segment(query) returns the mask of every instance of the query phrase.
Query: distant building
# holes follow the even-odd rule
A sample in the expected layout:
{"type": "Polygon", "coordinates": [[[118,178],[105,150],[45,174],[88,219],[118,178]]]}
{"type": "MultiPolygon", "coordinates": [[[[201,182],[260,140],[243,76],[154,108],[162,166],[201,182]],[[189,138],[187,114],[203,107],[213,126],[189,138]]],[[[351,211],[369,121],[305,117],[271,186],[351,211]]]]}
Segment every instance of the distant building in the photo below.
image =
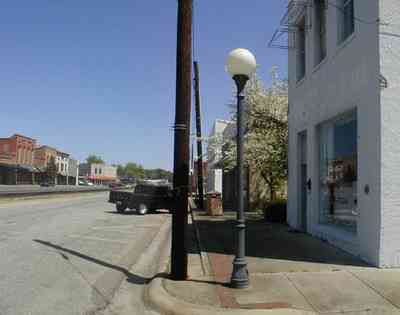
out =
{"type": "MultiPolygon", "coordinates": [[[[237,209],[238,204],[237,195],[238,197],[237,184],[237,169],[236,167],[231,170],[228,170],[223,167],[222,180],[222,184],[223,206],[224,210],[233,210],[237,209]]],[[[243,184],[244,190],[244,199],[245,211],[249,210],[250,192],[250,176],[248,168],[245,168],[243,172],[244,176],[244,180],[243,184]]],[[[237,133],[237,126],[235,122],[230,121],[224,130],[222,135],[223,143],[225,143],[230,140],[234,141],[237,133]]],[[[223,145],[222,150],[222,158],[226,153],[226,149],[223,145]]]]}
{"type": "Polygon", "coordinates": [[[9,184],[13,185],[18,184],[34,184],[34,174],[38,171],[33,165],[33,152],[36,144],[36,140],[19,134],[15,134],[8,138],[0,138],[0,184],[9,184]]]}
{"type": "MultiPolygon", "coordinates": [[[[194,164],[193,170],[192,183],[192,192],[194,193],[198,193],[198,187],[197,189],[198,183],[198,171],[199,161],[197,160],[195,160],[193,164],[194,164]]],[[[207,161],[203,162],[203,189],[205,190],[207,186],[207,161]]]]}
{"type": "Polygon", "coordinates": [[[208,175],[207,180],[206,192],[218,192],[222,193],[222,181],[223,171],[221,162],[222,156],[223,132],[230,122],[225,120],[217,119],[209,135],[209,140],[207,150],[207,154],[208,158],[207,163],[207,171],[208,175]]]}
{"type": "Polygon", "coordinates": [[[76,160],[70,157],[69,156],[68,166],[67,177],[67,181],[69,185],[78,185],[79,171],[79,162],[76,160]]]}
{"type": "Polygon", "coordinates": [[[95,184],[108,184],[117,181],[117,167],[104,164],[97,164],[99,163],[93,164],[83,163],[79,165],[79,176],[83,177],[87,180],[95,184]]]}
{"type": "MultiPolygon", "coordinates": [[[[55,178],[50,178],[48,173],[47,172],[49,164],[52,159],[55,164],[57,155],[57,149],[54,148],[46,145],[41,145],[43,146],[36,147],[34,150],[34,164],[35,168],[37,168],[39,172],[36,176],[36,183],[41,183],[47,181],[55,181],[55,178]]],[[[56,169],[56,164],[55,167],[56,169]]]]}
{"type": "Polygon", "coordinates": [[[57,171],[57,184],[62,185],[68,185],[68,172],[69,154],[59,151],[57,151],[56,159],[57,171]]]}
{"type": "Polygon", "coordinates": [[[54,158],[54,162],[56,161],[57,153],[57,149],[51,147],[46,145],[42,145],[34,149],[34,166],[44,171],[51,160],[51,158],[54,158]]]}

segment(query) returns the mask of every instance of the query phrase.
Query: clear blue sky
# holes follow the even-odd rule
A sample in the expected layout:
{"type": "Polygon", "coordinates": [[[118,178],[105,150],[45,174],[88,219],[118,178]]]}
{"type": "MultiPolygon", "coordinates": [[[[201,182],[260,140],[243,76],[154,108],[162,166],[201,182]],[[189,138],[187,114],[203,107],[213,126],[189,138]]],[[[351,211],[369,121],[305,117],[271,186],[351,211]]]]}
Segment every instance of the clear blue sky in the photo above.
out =
{"type": "MultiPolygon", "coordinates": [[[[17,132],[38,139],[40,143],[54,146],[71,154],[82,161],[90,153],[100,154],[109,163],[133,161],[143,164],[147,168],[161,167],[172,170],[173,134],[170,128],[174,120],[175,88],[176,16],[177,1],[99,0],[69,1],[39,0],[32,1],[14,0],[0,3],[0,31],[1,47],[0,96],[1,112],[0,137],[5,137],[17,132]]],[[[232,82],[224,71],[225,57],[232,48],[242,47],[250,49],[257,57],[261,77],[267,80],[269,69],[276,64],[285,77],[287,69],[287,53],[282,50],[268,49],[267,43],[278,24],[286,5],[285,0],[219,1],[195,1],[195,52],[201,68],[202,108],[204,123],[203,129],[208,133],[213,121],[217,118],[229,118],[227,104],[232,94],[232,82]]]]}

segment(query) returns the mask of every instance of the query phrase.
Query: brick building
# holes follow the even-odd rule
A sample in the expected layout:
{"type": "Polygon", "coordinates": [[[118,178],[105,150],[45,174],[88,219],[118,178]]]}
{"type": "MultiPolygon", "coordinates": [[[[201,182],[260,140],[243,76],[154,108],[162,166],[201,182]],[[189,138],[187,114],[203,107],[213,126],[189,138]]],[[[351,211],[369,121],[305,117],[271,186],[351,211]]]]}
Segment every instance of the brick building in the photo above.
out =
{"type": "Polygon", "coordinates": [[[34,175],[37,171],[33,164],[34,149],[36,144],[36,140],[19,134],[16,134],[8,138],[0,138],[0,184],[34,184],[34,175]]]}
{"type": "Polygon", "coordinates": [[[36,178],[36,182],[39,183],[48,180],[50,180],[47,175],[46,173],[47,167],[51,160],[53,159],[54,163],[55,163],[57,155],[57,149],[51,147],[46,145],[42,145],[34,149],[34,166],[38,169],[40,173],[37,174],[36,178]]]}
{"type": "Polygon", "coordinates": [[[44,145],[41,146],[34,149],[34,166],[39,168],[44,171],[53,156],[54,160],[55,160],[57,156],[57,150],[54,148],[44,145]]]}

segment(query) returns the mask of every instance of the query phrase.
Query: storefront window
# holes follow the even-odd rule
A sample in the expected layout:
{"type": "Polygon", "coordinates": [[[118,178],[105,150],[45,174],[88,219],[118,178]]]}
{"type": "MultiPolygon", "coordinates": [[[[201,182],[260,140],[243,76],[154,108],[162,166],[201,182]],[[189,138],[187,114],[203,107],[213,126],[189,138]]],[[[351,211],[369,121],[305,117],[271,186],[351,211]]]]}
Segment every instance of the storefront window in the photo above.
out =
{"type": "Polygon", "coordinates": [[[356,111],[348,114],[322,124],[319,129],[320,137],[320,223],[336,225],[350,231],[355,232],[357,228],[357,218],[358,214],[357,201],[357,122],[356,111]]]}

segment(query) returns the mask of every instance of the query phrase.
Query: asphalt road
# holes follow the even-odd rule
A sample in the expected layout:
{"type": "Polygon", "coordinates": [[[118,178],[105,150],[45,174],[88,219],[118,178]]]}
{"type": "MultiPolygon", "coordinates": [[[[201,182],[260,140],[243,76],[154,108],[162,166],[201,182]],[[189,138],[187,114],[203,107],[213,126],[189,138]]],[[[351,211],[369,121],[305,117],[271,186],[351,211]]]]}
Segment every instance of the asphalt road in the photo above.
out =
{"type": "MultiPolygon", "coordinates": [[[[110,314],[123,313],[124,303],[128,302],[132,314],[150,314],[143,305],[142,296],[145,282],[157,271],[157,255],[159,251],[154,243],[160,239],[160,232],[169,226],[170,216],[166,212],[141,216],[133,214],[120,215],[115,212],[113,205],[107,203],[107,193],[90,193],[90,194],[56,197],[51,198],[0,203],[0,315],[19,315],[110,314]],[[109,309],[113,302],[114,293],[121,287],[121,282],[125,290],[123,299],[114,304],[114,309],[119,307],[121,312],[109,309]]],[[[120,297],[117,293],[114,299],[120,297]]]]}

